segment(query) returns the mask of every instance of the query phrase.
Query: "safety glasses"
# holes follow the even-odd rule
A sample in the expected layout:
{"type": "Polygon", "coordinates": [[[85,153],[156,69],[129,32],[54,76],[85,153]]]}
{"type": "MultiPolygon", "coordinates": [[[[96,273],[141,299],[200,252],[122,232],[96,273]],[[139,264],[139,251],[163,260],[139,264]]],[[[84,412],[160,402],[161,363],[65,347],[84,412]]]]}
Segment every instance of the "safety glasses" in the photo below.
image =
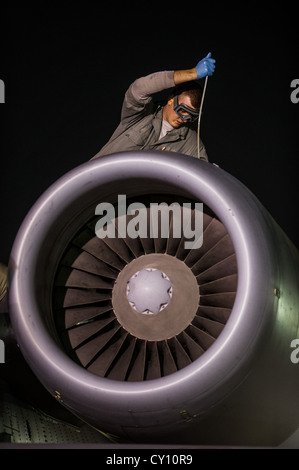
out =
{"type": "Polygon", "coordinates": [[[183,121],[185,121],[194,122],[199,116],[199,110],[190,107],[183,103],[178,104],[178,96],[175,96],[173,99],[174,106],[174,110],[183,121]]]}

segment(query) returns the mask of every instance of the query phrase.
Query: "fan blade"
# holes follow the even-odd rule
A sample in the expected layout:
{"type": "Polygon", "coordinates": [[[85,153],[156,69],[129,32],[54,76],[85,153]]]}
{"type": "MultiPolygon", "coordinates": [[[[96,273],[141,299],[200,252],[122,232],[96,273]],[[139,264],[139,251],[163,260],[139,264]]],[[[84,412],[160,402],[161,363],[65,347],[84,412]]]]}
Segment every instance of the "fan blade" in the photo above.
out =
{"type": "Polygon", "coordinates": [[[205,352],[214,342],[216,340],[210,335],[192,324],[187,328],[188,335],[189,334],[201,347],[205,352]]]}
{"type": "Polygon", "coordinates": [[[162,375],[165,376],[169,375],[177,371],[177,367],[168,344],[167,341],[162,341],[157,345],[159,345],[160,355],[160,361],[161,365],[162,375]]]}
{"type": "Polygon", "coordinates": [[[111,342],[106,346],[104,351],[100,353],[98,357],[93,361],[91,365],[88,366],[88,370],[93,373],[100,376],[105,377],[107,374],[109,369],[114,361],[117,360],[117,356],[123,345],[128,335],[128,333],[124,330],[120,330],[121,333],[119,338],[115,339],[115,337],[113,337],[111,342]]]}
{"type": "Polygon", "coordinates": [[[113,279],[116,279],[118,272],[105,264],[105,263],[88,253],[83,251],[79,248],[75,246],[70,246],[67,252],[61,261],[60,265],[70,266],[76,269],[97,275],[113,279]]]}
{"type": "Polygon", "coordinates": [[[197,315],[194,319],[193,324],[199,328],[204,330],[214,338],[216,339],[221,333],[222,332],[225,325],[224,325],[219,322],[213,320],[198,316],[197,315]]]}
{"type": "Polygon", "coordinates": [[[191,363],[192,362],[190,358],[187,354],[183,347],[180,343],[176,337],[173,338],[169,340],[168,341],[168,342],[172,355],[179,370],[185,367],[191,363]]]}
{"type": "Polygon", "coordinates": [[[178,337],[181,343],[184,347],[188,355],[191,359],[193,361],[194,361],[204,353],[204,349],[187,334],[184,330],[178,337]]]}
{"type": "Polygon", "coordinates": [[[106,329],[97,336],[92,339],[90,339],[84,344],[76,349],[76,353],[81,363],[84,367],[88,368],[88,364],[92,363],[92,362],[98,355],[103,348],[108,344],[111,339],[119,330],[121,328],[119,324],[117,324],[111,328],[113,329],[106,329]]]}
{"type": "Polygon", "coordinates": [[[84,307],[69,309],[64,309],[65,323],[65,329],[69,329],[79,324],[83,324],[92,320],[97,317],[106,313],[112,311],[112,307],[110,303],[102,306],[92,306],[84,307]]]}
{"type": "Polygon", "coordinates": [[[236,293],[234,292],[226,292],[222,293],[204,295],[201,295],[200,300],[201,305],[206,305],[219,307],[232,308],[235,300],[236,293]]]}
{"type": "Polygon", "coordinates": [[[220,323],[226,324],[228,320],[231,313],[231,308],[228,308],[218,307],[207,305],[209,306],[204,306],[200,305],[197,314],[198,315],[202,317],[210,318],[219,322],[220,323]]]}
{"type": "Polygon", "coordinates": [[[125,224],[126,230],[126,234],[125,238],[123,233],[123,240],[135,258],[136,258],[143,255],[144,253],[143,247],[142,245],[139,237],[135,238],[129,237],[127,233],[127,229],[128,223],[135,217],[132,215],[128,215],[119,217],[115,220],[115,224],[118,235],[119,234],[118,238],[120,238],[120,225],[124,225],[125,224]],[[123,218],[125,217],[125,222],[124,222],[123,218]]]}
{"type": "Polygon", "coordinates": [[[237,286],[237,274],[233,274],[229,276],[228,276],[218,279],[212,281],[201,285],[200,287],[200,291],[201,295],[205,295],[214,293],[229,292],[236,292],[237,286]]]}
{"type": "Polygon", "coordinates": [[[93,274],[90,274],[84,271],[80,271],[76,269],[67,267],[65,266],[61,266],[58,273],[55,283],[56,286],[61,287],[85,288],[104,289],[108,290],[113,288],[113,284],[111,281],[107,281],[100,277],[93,274]]]}
{"type": "Polygon", "coordinates": [[[111,300],[111,291],[105,292],[97,292],[96,290],[68,288],[67,289],[61,288],[57,288],[55,300],[56,304],[54,305],[57,310],[62,307],[65,308],[94,304],[101,301],[106,300],[111,300]]]}
{"type": "Polygon", "coordinates": [[[134,256],[132,255],[123,239],[117,236],[116,238],[109,238],[107,237],[103,239],[104,243],[110,248],[112,252],[117,254],[122,261],[126,264],[133,260],[134,256]]]}
{"type": "Polygon", "coordinates": [[[234,254],[226,258],[213,265],[200,273],[197,277],[198,284],[201,285],[214,280],[220,278],[233,274],[237,273],[237,266],[236,255],[234,254]]]}
{"type": "Polygon", "coordinates": [[[195,276],[196,276],[225,258],[230,256],[234,253],[234,249],[230,238],[227,234],[215,245],[202,256],[191,268],[191,269],[195,276]]]}
{"type": "Polygon", "coordinates": [[[117,255],[114,251],[109,248],[107,244],[105,244],[103,240],[96,237],[94,237],[82,244],[80,238],[75,238],[73,241],[74,244],[79,247],[83,250],[89,253],[113,268],[115,268],[118,270],[122,270],[125,264],[117,255]]]}
{"type": "Polygon", "coordinates": [[[120,354],[115,364],[112,368],[111,372],[109,372],[108,377],[109,379],[116,380],[125,381],[126,379],[130,364],[132,360],[133,355],[136,345],[137,339],[131,336],[127,337],[127,346],[123,353],[120,354]]]}
{"type": "Polygon", "coordinates": [[[227,232],[224,226],[219,220],[214,218],[213,219],[205,219],[206,222],[208,222],[206,226],[204,226],[203,237],[203,243],[200,248],[191,250],[185,260],[184,260],[188,267],[192,267],[197,261],[199,259],[219,242],[227,233],[227,232]]]}
{"type": "Polygon", "coordinates": [[[73,349],[77,348],[83,343],[90,339],[99,333],[104,328],[115,320],[113,316],[106,318],[101,318],[92,322],[87,324],[81,325],[70,330],[69,331],[69,338],[73,349]]]}
{"type": "Polygon", "coordinates": [[[147,342],[147,351],[146,372],[145,374],[146,380],[152,380],[161,377],[161,372],[159,356],[158,351],[157,342],[152,341],[154,342],[147,342]]]}
{"type": "Polygon", "coordinates": [[[133,382],[139,381],[143,381],[144,377],[146,358],[146,343],[147,342],[139,340],[141,341],[137,341],[137,342],[134,353],[132,362],[131,363],[129,372],[127,380],[133,382]]]}

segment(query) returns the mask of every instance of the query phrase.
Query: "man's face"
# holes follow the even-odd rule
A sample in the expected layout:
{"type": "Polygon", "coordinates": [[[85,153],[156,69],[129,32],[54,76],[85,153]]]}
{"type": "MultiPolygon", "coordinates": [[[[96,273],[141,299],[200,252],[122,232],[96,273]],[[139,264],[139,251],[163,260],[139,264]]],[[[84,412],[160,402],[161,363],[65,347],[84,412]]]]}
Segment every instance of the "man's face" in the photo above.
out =
{"type": "MultiPolygon", "coordinates": [[[[187,122],[180,118],[178,114],[174,111],[174,104],[173,99],[172,99],[167,102],[163,109],[163,119],[167,121],[172,127],[177,128],[181,126],[187,124],[185,123],[187,122]]],[[[191,101],[189,96],[185,94],[182,94],[178,96],[178,103],[181,104],[183,103],[192,108],[196,109],[192,106],[191,101]]],[[[180,111],[183,115],[188,113],[184,111],[180,111]]]]}

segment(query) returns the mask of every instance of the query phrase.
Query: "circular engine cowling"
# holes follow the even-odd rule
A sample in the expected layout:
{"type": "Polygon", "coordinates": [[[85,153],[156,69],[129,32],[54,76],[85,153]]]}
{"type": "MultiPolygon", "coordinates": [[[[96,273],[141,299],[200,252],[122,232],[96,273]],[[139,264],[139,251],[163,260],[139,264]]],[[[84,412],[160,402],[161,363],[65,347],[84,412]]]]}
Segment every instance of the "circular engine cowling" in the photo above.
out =
{"type": "Polygon", "coordinates": [[[68,409],[97,429],[125,442],[148,443],[226,445],[280,445],[298,426],[299,367],[291,361],[291,341],[298,337],[298,252],[253,194],[235,178],[215,165],[178,154],[144,151],[119,153],[88,162],[71,171],[56,182],[38,200],[22,224],[12,250],[9,266],[9,300],[12,325],[22,353],[35,374],[50,393],[68,409]],[[111,208],[115,208],[115,218],[106,227],[106,238],[100,236],[97,227],[111,208]],[[190,247],[190,233],[195,233],[199,203],[203,210],[197,221],[201,224],[202,240],[190,247]],[[153,214],[157,207],[166,209],[167,218],[163,219],[153,228],[153,214]],[[133,211],[128,213],[119,204],[121,199],[133,211]],[[97,209],[106,205],[108,209],[99,214],[97,209]],[[175,230],[181,221],[181,236],[175,230]],[[178,211],[167,210],[173,203],[178,211]]]}

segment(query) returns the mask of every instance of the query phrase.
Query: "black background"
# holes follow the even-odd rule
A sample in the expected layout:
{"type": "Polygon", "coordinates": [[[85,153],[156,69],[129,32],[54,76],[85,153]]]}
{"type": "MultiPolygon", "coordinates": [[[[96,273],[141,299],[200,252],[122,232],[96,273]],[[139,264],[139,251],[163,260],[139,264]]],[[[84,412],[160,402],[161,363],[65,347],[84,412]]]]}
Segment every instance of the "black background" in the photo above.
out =
{"type": "Polygon", "coordinates": [[[297,170],[299,105],[291,102],[291,81],[299,76],[299,51],[297,9],[292,4],[272,5],[267,2],[265,7],[242,3],[239,9],[210,4],[206,11],[197,3],[168,5],[168,10],[162,11],[163,4],[149,4],[97,6],[49,8],[1,8],[1,36],[0,77],[6,84],[6,102],[0,106],[1,203],[0,208],[1,231],[0,260],[7,263],[15,236],[26,214],[44,190],[66,172],[90,159],[105,144],[118,124],[123,96],[129,85],[137,78],[156,71],[193,68],[210,50],[216,61],[216,73],[209,79],[201,126],[201,135],[207,149],[210,161],[216,163],[241,181],[255,194],[292,241],[298,247],[297,201],[298,195],[297,170]]]}

